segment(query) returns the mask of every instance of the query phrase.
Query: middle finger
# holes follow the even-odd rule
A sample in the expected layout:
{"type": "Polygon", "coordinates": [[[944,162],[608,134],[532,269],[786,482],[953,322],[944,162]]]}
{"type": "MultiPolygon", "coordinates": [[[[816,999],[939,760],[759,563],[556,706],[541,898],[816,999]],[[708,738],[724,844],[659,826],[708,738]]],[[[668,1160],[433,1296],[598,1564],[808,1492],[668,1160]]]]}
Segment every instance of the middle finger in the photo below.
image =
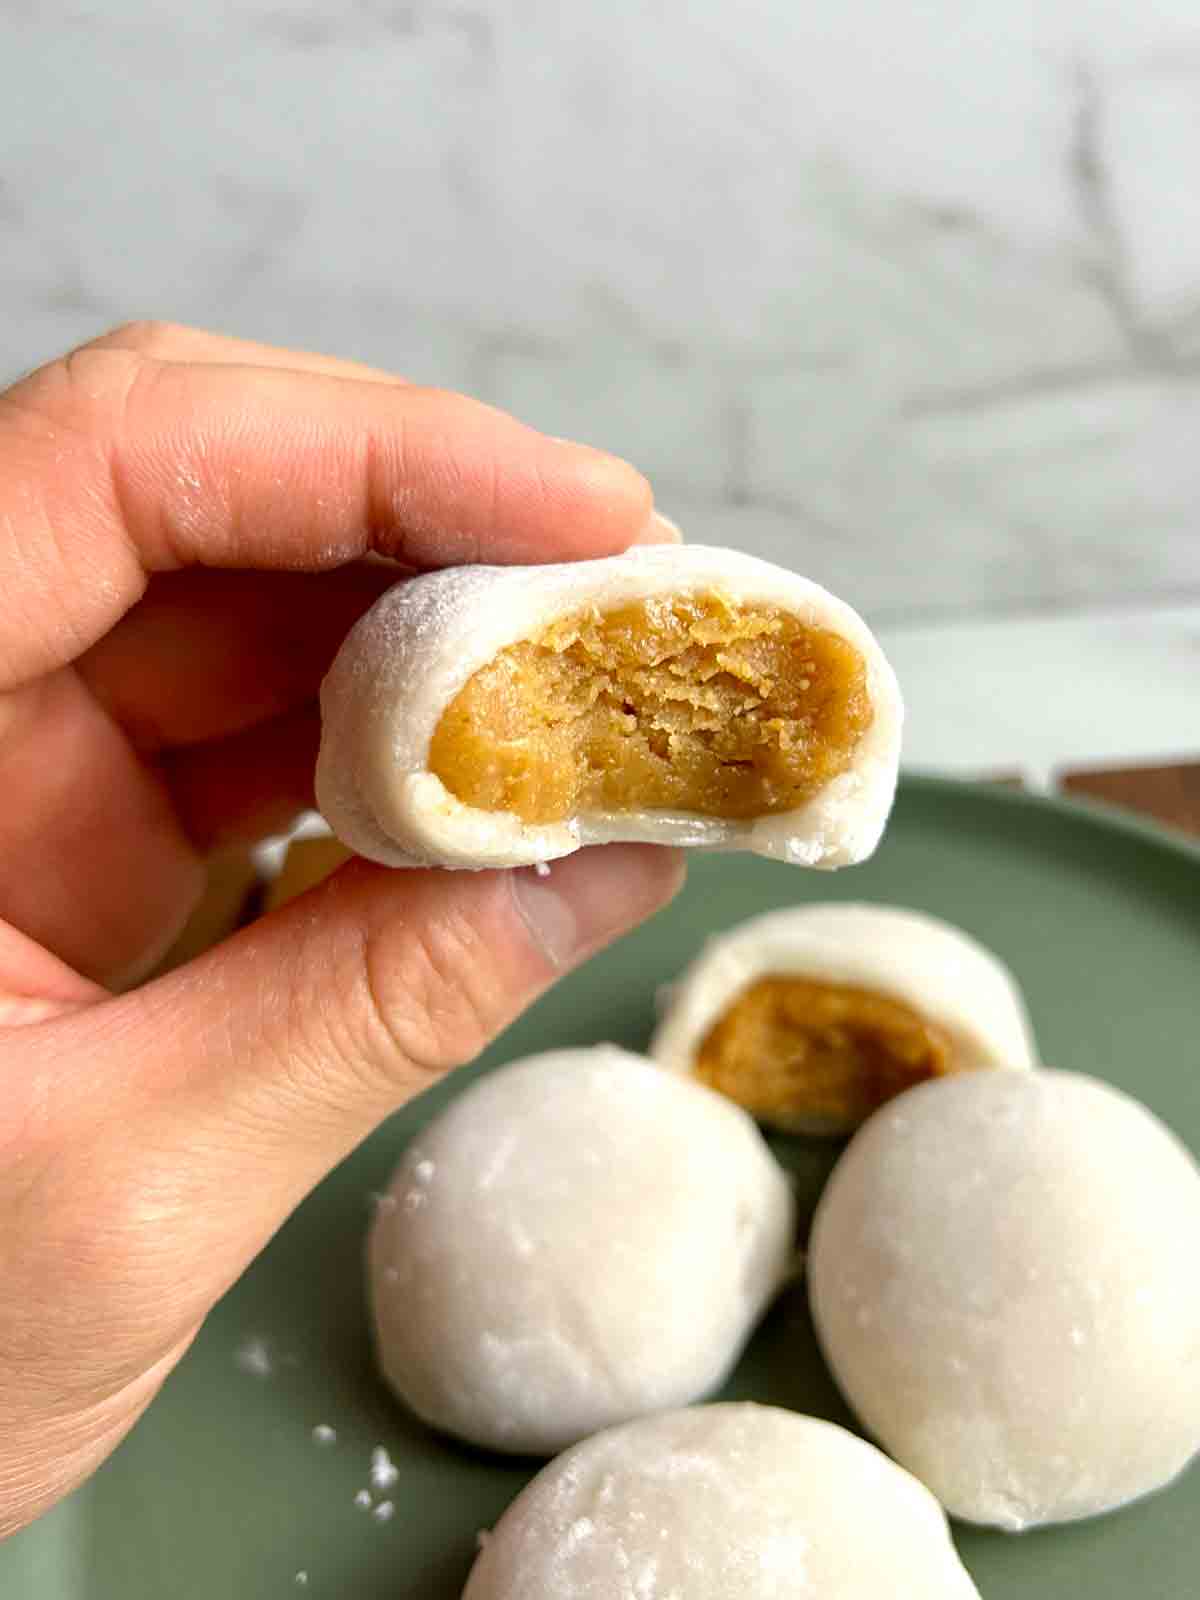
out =
{"type": "Polygon", "coordinates": [[[271,573],[189,569],[152,578],[143,599],[77,661],[77,671],[95,698],[143,753],[230,736],[310,700],[349,628],[385,589],[403,575],[403,569],[389,563],[359,562],[324,574],[271,573]]]}

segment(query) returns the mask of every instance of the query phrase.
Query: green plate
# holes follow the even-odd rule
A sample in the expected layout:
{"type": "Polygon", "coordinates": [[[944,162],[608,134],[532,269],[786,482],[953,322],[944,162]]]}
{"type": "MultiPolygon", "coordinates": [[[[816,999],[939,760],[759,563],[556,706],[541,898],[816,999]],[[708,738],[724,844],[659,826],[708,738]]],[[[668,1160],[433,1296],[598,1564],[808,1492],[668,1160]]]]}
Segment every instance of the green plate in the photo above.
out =
{"type": "MultiPolygon", "coordinates": [[[[1010,962],[1025,990],[1046,1061],[1105,1077],[1141,1096],[1195,1149],[1200,1149],[1200,850],[1100,812],[996,790],[925,780],[904,783],[890,829],[877,858],[855,871],[819,876],[744,857],[698,859],[686,892],[666,914],[550,993],[475,1065],[395,1117],[320,1187],[221,1305],[147,1417],[87,1488],[0,1550],[0,1597],[24,1600],[257,1600],[297,1593],[350,1600],[458,1600],[480,1528],[491,1524],[537,1466],[473,1454],[423,1430],[391,1400],[373,1370],[363,1309],[360,1250],[372,1200],[408,1139],[477,1072],[533,1050],[612,1039],[638,1049],[650,1032],[655,990],[691,959],[707,935],[761,910],[808,898],[872,898],[920,907],[963,925],[1010,962]],[[354,1504],[379,1444],[399,1467],[388,1521],[354,1504]],[[311,1435],[319,1423],[337,1429],[337,1443],[320,1446],[311,1435]]],[[[958,1527],[958,1545],[986,1600],[1181,1600],[1200,1591],[1200,1469],[1163,1494],[1104,1519],[1015,1537],[958,1527]]],[[[724,1392],[850,1421],[817,1355],[802,1290],[776,1306],[724,1392]]],[[[837,1152],[833,1146],[778,1139],[778,1153],[797,1174],[809,1210],[837,1152]]]]}

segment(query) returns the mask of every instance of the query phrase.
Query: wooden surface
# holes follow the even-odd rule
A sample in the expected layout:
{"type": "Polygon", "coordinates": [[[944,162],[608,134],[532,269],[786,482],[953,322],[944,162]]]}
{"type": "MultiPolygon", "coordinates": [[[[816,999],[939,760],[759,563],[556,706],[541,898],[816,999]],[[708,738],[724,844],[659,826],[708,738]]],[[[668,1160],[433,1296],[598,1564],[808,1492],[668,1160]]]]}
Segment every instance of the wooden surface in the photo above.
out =
{"type": "Polygon", "coordinates": [[[1200,762],[1187,764],[1121,769],[1075,771],[1060,775],[1060,786],[1065,794],[1101,801],[1148,816],[1165,825],[1200,835],[1200,762]]]}

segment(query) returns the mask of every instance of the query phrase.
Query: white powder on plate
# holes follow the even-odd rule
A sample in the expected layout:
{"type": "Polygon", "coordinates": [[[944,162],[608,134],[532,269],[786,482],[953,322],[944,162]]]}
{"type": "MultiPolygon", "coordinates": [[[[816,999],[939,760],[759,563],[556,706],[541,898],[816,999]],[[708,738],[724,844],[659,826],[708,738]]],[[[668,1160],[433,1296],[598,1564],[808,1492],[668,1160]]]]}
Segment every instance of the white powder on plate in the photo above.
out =
{"type": "Polygon", "coordinates": [[[399,1476],[399,1471],[392,1462],[386,1448],[379,1446],[372,1450],[370,1470],[370,1482],[375,1489],[386,1489],[396,1482],[399,1476]]]}
{"type": "Polygon", "coordinates": [[[235,1361],[240,1370],[248,1374],[259,1377],[270,1377],[274,1371],[274,1364],[270,1350],[266,1340],[260,1337],[255,1337],[250,1339],[235,1352],[235,1361]]]}

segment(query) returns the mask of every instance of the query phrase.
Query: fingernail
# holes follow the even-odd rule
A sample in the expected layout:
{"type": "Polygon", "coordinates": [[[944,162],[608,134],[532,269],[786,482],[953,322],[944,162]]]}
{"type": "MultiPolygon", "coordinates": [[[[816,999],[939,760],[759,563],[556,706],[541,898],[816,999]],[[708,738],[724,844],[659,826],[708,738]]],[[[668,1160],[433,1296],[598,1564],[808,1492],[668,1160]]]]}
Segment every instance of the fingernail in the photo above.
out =
{"type": "Polygon", "coordinates": [[[678,891],[684,879],[683,853],[656,846],[617,844],[583,850],[550,864],[550,871],[541,877],[531,868],[515,870],[510,876],[515,903],[522,921],[553,967],[565,969],[662,908],[678,891]]]}
{"type": "Polygon", "coordinates": [[[637,544],[681,544],[684,537],[682,531],[676,523],[656,510],[637,539],[637,544]]]}

